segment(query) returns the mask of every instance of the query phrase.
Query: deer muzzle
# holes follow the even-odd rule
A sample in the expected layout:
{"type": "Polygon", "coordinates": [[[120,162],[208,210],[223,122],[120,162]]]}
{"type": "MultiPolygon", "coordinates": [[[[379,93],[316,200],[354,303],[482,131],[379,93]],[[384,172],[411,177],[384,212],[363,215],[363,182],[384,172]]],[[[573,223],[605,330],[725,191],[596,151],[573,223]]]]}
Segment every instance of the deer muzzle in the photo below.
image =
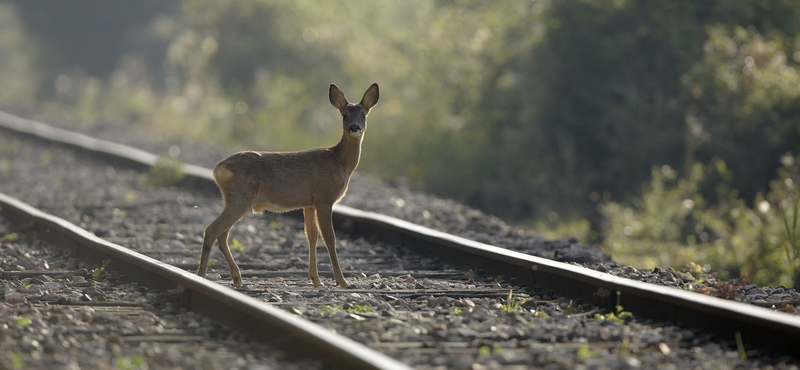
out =
{"type": "Polygon", "coordinates": [[[352,133],[356,133],[362,131],[362,127],[359,125],[355,124],[351,124],[348,128],[348,130],[352,133]]]}

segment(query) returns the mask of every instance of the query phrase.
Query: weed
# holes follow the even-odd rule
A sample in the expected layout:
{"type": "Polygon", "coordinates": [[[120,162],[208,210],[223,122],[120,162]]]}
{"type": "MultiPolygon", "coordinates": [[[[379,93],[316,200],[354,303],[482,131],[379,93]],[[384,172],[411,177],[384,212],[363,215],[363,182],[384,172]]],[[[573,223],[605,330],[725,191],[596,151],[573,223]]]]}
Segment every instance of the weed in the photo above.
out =
{"type": "Polygon", "coordinates": [[[501,309],[506,312],[515,312],[519,310],[525,303],[532,300],[532,298],[527,298],[522,300],[518,300],[518,297],[513,295],[513,289],[509,291],[508,297],[505,304],[501,305],[501,309]]]}
{"type": "Polygon", "coordinates": [[[744,349],[741,333],[741,332],[737,330],[735,334],[735,337],[739,356],[742,361],[745,362],[747,361],[747,357],[746,353],[744,349]]]}
{"type": "Polygon", "coordinates": [[[624,311],[623,307],[620,305],[616,305],[616,312],[610,312],[604,315],[598,313],[593,316],[595,319],[604,320],[616,323],[621,325],[624,324],[626,318],[632,317],[632,313],[628,311],[624,311]]]}
{"type": "Polygon", "coordinates": [[[499,346],[495,345],[493,348],[487,345],[482,345],[479,349],[479,355],[482,357],[488,357],[492,355],[492,353],[499,354],[503,352],[503,348],[499,346]]]}
{"type": "Polygon", "coordinates": [[[118,209],[120,208],[115,208],[112,210],[112,214],[116,217],[121,218],[126,218],[127,216],[127,215],[126,211],[122,210],[118,209]]]}
{"type": "Polygon", "coordinates": [[[12,233],[5,234],[1,236],[0,237],[0,242],[13,242],[19,239],[20,235],[14,232],[10,232],[12,233]]]}
{"type": "Polygon", "coordinates": [[[333,307],[329,306],[324,306],[320,308],[320,311],[324,313],[332,314],[337,312],[337,309],[333,307]]]}
{"type": "Polygon", "coordinates": [[[630,354],[630,337],[626,336],[621,344],[619,354],[620,358],[625,358],[629,356],[630,354]]]}
{"type": "Polygon", "coordinates": [[[16,370],[20,370],[24,368],[24,362],[20,354],[18,353],[11,353],[11,356],[12,368],[16,370]]]}
{"type": "Polygon", "coordinates": [[[576,312],[576,308],[573,306],[573,302],[574,301],[570,300],[566,308],[565,307],[565,312],[569,315],[573,314],[576,312]]]}
{"type": "Polygon", "coordinates": [[[113,359],[113,363],[116,368],[122,370],[148,369],[149,367],[146,360],[143,356],[139,355],[135,355],[131,357],[127,356],[120,357],[116,357],[113,359]]]}
{"type": "Polygon", "coordinates": [[[129,191],[125,193],[123,198],[126,204],[127,203],[133,203],[136,199],[137,196],[135,191],[129,191]]]}
{"type": "Polygon", "coordinates": [[[160,156],[157,160],[155,164],[151,167],[149,171],[140,175],[140,182],[144,185],[154,187],[170,186],[175,184],[183,178],[184,174],[182,170],[182,162],[176,159],[167,157],[160,156]]]}
{"type": "Polygon", "coordinates": [[[577,349],[576,355],[578,359],[578,361],[583,362],[589,359],[598,355],[600,351],[596,350],[592,350],[588,345],[585,345],[577,349]]]}
{"type": "Polygon", "coordinates": [[[243,251],[245,248],[244,244],[239,241],[238,239],[234,238],[232,238],[231,242],[233,250],[239,251],[243,251]]]}
{"type": "Polygon", "coordinates": [[[27,317],[17,317],[15,320],[15,324],[20,327],[24,327],[30,324],[31,323],[31,319],[27,317]]]}
{"type": "MultiPolygon", "coordinates": [[[[207,263],[207,268],[211,268],[216,262],[217,261],[213,259],[209,259],[207,263]]],[[[196,262],[198,265],[199,267],[200,261],[201,260],[196,260],[196,262]]]]}
{"type": "Polygon", "coordinates": [[[345,311],[353,313],[362,313],[371,312],[373,307],[368,304],[360,305],[361,304],[357,304],[352,307],[346,309],[345,311]]]}
{"type": "Polygon", "coordinates": [[[105,271],[104,267],[100,267],[92,270],[92,279],[95,281],[102,281],[106,279],[108,275],[106,269],[105,271]]]}

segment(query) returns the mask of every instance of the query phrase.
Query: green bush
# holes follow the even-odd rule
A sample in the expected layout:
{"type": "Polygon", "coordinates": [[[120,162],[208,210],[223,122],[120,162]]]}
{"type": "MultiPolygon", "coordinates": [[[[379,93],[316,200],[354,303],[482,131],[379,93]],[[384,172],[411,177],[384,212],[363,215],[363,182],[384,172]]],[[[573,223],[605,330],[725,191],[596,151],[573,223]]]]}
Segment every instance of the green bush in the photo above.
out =
{"type": "Polygon", "coordinates": [[[800,180],[800,168],[792,156],[786,155],[782,160],[784,165],[777,179],[772,181],[769,193],[757,195],[750,205],[728,186],[733,177],[723,161],[717,160],[708,165],[695,164],[686,178],[679,178],[674,170],[667,166],[653,169],[651,181],[643,190],[643,196],[625,205],[611,201],[601,206],[601,212],[605,218],[603,247],[621,262],[641,267],[669,266],[678,267],[685,266],[692,262],[702,265],[707,264],[723,278],[749,276],[756,284],[780,284],[792,286],[797,270],[795,264],[785,253],[786,235],[783,214],[798,194],[797,185],[800,180]],[[699,190],[704,187],[715,188],[717,201],[710,204],[699,190]]]}

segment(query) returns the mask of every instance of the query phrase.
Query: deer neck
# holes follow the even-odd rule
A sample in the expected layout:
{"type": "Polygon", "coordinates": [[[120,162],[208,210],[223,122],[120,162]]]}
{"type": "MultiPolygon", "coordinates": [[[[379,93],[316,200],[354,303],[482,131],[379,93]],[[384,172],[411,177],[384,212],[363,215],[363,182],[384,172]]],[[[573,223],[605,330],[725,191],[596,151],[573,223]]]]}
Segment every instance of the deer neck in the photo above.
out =
{"type": "Polygon", "coordinates": [[[363,135],[354,138],[346,132],[344,132],[342,138],[338,144],[331,149],[336,154],[340,161],[347,170],[349,176],[354,171],[360,161],[361,145],[363,135]]]}

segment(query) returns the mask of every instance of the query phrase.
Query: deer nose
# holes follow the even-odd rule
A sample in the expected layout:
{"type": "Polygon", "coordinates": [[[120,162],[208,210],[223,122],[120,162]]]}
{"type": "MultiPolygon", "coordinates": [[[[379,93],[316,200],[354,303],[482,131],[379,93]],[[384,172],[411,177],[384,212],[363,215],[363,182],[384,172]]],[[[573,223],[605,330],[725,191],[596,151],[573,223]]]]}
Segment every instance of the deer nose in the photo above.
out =
{"type": "Polygon", "coordinates": [[[361,126],[360,126],[356,124],[351,124],[348,128],[349,131],[354,133],[362,130],[361,126]]]}

